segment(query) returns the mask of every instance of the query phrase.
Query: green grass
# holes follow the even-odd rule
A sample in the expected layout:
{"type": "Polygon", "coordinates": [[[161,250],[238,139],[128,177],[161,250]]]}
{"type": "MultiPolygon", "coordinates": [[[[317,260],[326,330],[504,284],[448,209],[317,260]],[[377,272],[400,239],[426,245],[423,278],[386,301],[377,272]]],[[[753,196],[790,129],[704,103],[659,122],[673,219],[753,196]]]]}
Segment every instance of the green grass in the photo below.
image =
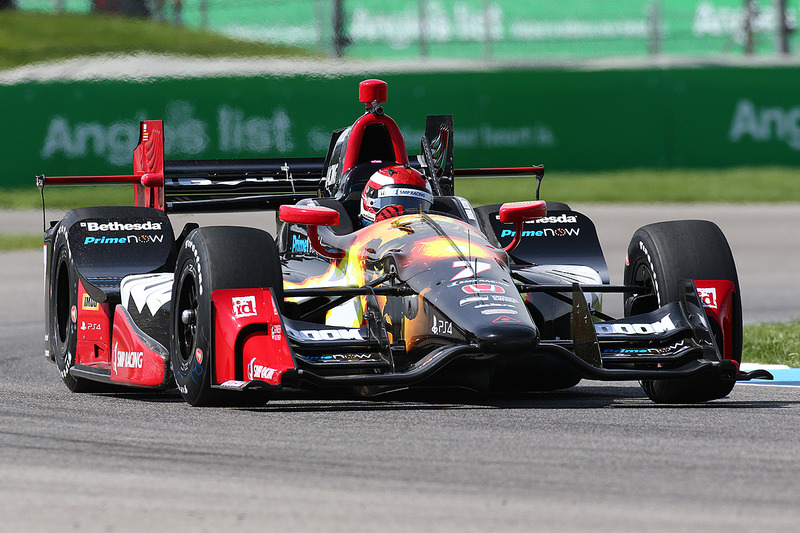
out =
{"type": "MultiPolygon", "coordinates": [[[[636,169],[600,172],[555,172],[546,173],[541,189],[541,198],[565,202],[651,203],[655,202],[700,203],[800,202],[800,168],[782,167],[705,169],[636,169]]],[[[531,178],[497,178],[493,179],[464,179],[456,181],[456,194],[469,198],[476,205],[501,203],[510,199],[531,199],[535,197],[536,181],[531,178]]]]}
{"type": "Polygon", "coordinates": [[[800,368],[800,322],[792,322],[790,323],[775,323],[745,326],[744,330],[743,351],[742,361],[751,362],[767,364],[786,364],[793,368],[800,368]]]}
{"type": "MultiPolygon", "coordinates": [[[[597,203],[651,203],[655,202],[702,203],[800,202],[800,168],[769,167],[704,170],[690,169],[650,170],[641,169],[599,173],[553,172],[545,178],[540,192],[543,199],[567,202],[597,203]]],[[[536,181],[532,178],[496,178],[492,179],[461,179],[456,182],[456,194],[467,197],[476,206],[513,200],[530,199],[535,197],[536,181]]],[[[96,187],[55,187],[46,189],[46,199],[48,206],[67,209],[73,207],[95,205],[126,205],[131,203],[133,195],[131,186],[100,186],[96,187]]],[[[41,208],[41,200],[37,189],[32,186],[24,189],[0,189],[0,208],[9,209],[41,208]]]]}
{"type": "Polygon", "coordinates": [[[61,59],[84,55],[142,52],[210,57],[229,56],[288,56],[309,55],[308,51],[296,47],[262,44],[232,39],[213,33],[189,29],[142,19],[96,15],[61,14],[57,15],[16,11],[0,11],[0,70],[36,62],[61,59]]]}
{"type": "Polygon", "coordinates": [[[22,250],[40,248],[43,246],[43,239],[41,234],[12,234],[0,233],[0,252],[5,251],[22,250]]]}
{"type": "MultiPolygon", "coordinates": [[[[133,186],[105,185],[104,186],[54,187],[45,189],[45,200],[48,207],[68,210],[73,208],[106,205],[133,205],[133,186]]],[[[41,209],[41,196],[39,190],[34,186],[24,188],[0,189],[0,209],[41,209]]]]}

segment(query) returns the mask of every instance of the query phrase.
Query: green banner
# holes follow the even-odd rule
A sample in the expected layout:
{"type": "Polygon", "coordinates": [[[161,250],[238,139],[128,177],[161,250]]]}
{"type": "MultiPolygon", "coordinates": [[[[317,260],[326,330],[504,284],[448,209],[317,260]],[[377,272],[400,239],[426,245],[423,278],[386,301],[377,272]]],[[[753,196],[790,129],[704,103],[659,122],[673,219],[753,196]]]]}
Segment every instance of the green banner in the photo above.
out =
{"type": "Polygon", "coordinates": [[[800,68],[737,68],[711,67],[668,70],[451,72],[439,73],[375,73],[370,76],[231,77],[204,79],[163,79],[146,82],[116,81],[83,81],[0,85],[5,127],[0,134],[0,156],[4,165],[0,186],[30,186],[35,174],[66,175],[129,173],[132,168],[132,151],[137,141],[139,119],[164,119],[167,159],[324,156],[332,131],[351,124],[364,111],[357,99],[357,82],[368,77],[380,77],[388,82],[387,114],[397,120],[411,153],[417,153],[427,114],[453,114],[455,123],[455,163],[460,167],[528,165],[542,163],[550,170],[594,170],[642,167],[699,167],[800,164],[800,68]]]}
{"type": "MultiPolygon", "coordinates": [[[[754,0],[749,11],[744,0],[626,0],[610,2],[591,0],[418,0],[411,2],[387,2],[383,0],[340,0],[344,35],[350,43],[344,50],[344,56],[370,58],[415,58],[421,56],[439,57],[513,59],[562,59],[661,54],[699,56],[744,53],[749,39],[755,53],[774,53],[780,17],[775,0],[754,0]]],[[[118,5],[140,4],[154,18],[218,32],[237,38],[302,46],[325,53],[333,52],[334,0],[184,0],[180,2],[155,2],[147,0],[126,0],[118,5]]],[[[89,11],[90,0],[16,0],[20,9],[53,11],[57,7],[73,11],[89,11]]],[[[797,0],[787,0],[786,23],[790,30],[796,29],[800,6],[797,0]]],[[[792,50],[800,43],[797,32],[790,31],[788,38],[792,50]]]]}

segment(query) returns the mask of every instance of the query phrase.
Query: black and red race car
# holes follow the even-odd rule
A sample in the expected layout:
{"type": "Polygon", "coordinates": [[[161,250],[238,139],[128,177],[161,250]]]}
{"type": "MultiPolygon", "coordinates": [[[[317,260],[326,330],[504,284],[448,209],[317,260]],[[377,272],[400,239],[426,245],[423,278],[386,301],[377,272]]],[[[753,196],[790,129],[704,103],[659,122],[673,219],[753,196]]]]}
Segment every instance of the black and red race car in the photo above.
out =
{"type": "Polygon", "coordinates": [[[335,388],[367,395],[408,387],[463,387],[482,392],[540,391],[571,387],[581,380],[638,380],[654,402],[699,402],[726,396],[738,380],[772,377],[764,371],[739,372],[742,344],[741,302],[735,264],[725,237],[714,223],[694,220],[651,224],[634,232],[626,260],[623,286],[612,285],[592,220],[563,203],[538,201],[543,168],[454,169],[452,116],[428,116],[419,156],[409,156],[397,124],[382,111],[388,87],[381,80],[365,80],[358,89],[367,111],[348,128],[334,132],[325,158],[165,161],[161,121],[143,121],[131,176],[37,177],[38,186],[117,182],[134,184],[135,206],[79,208],[69,212],[46,232],[46,356],[55,362],[68,389],[78,392],[110,385],[177,390],[192,405],[265,402],[277,390],[335,388]],[[535,201],[475,207],[454,193],[455,177],[521,174],[538,180],[535,201]],[[282,225],[276,236],[250,227],[202,227],[189,223],[175,233],[167,213],[278,209],[282,225]],[[610,293],[624,299],[624,317],[603,314],[602,299],[610,293]],[[381,200],[393,203],[379,212],[381,200]]]}

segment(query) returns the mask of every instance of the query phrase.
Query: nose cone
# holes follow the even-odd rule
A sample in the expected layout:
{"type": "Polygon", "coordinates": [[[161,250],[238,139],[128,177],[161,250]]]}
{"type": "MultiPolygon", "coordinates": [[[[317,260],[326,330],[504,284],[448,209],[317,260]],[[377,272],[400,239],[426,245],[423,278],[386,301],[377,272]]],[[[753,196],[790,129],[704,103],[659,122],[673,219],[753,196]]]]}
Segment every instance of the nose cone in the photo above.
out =
{"type": "Polygon", "coordinates": [[[485,324],[478,328],[474,332],[481,350],[485,355],[512,354],[520,354],[535,349],[539,340],[539,331],[533,323],[526,323],[501,322],[485,324]]]}

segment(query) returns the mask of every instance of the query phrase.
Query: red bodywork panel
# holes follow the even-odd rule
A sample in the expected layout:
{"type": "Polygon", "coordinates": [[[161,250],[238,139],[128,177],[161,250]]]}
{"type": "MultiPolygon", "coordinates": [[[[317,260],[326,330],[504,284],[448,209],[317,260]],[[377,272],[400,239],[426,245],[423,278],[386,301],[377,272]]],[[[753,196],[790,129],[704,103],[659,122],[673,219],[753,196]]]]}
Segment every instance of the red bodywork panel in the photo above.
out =
{"type": "Polygon", "coordinates": [[[251,381],[258,380],[274,385],[280,385],[282,374],[287,370],[295,368],[294,360],[281,322],[277,304],[270,289],[221,289],[213,292],[211,298],[214,308],[214,384],[220,385],[233,381],[251,381]]]}
{"type": "Polygon", "coordinates": [[[365,129],[368,125],[377,123],[383,125],[388,132],[391,138],[396,162],[401,165],[405,165],[409,164],[408,156],[402,135],[396,123],[389,117],[385,115],[375,115],[368,113],[361,117],[353,124],[345,154],[343,165],[342,172],[346,172],[358,164],[360,150],[365,129]]]}
{"type": "Polygon", "coordinates": [[[145,120],[140,123],[140,136],[139,143],[134,151],[134,175],[140,179],[135,185],[135,205],[165,210],[164,185],[164,158],[163,125],[161,120],[145,120]]]}
{"type": "Polygon", "coordinates": [[[166,384],[167,372],[169,361],[165,351],[164,355],[158,353],[146,345],[141,339],[132,326],[129,317],[122,306],[118,305],[115,310],[113,326],[113,348],[111,354],[111,381],[126,384],[145,387],[160,387],[166,384]]]}
{"type": "Polygon", "coordinates": [[[694,280],[698,295],[708,317],[718,323],[722,331],[723,337],[723,346],[719,346],[724,359],[733,359],[733,295],[735,291],[735,285],[730,280],[694,280]]]}
{"type": "Polygon", "coordinates": [[[111,306],[107,303],[99,303],[93,300],[87,293],[82,283],[78,280],[78,294],[75,320],[77,331],[76,358],[74,363],[107,368],[110,362],[109,344],[111,339],[110,330],[111,306]]]}

